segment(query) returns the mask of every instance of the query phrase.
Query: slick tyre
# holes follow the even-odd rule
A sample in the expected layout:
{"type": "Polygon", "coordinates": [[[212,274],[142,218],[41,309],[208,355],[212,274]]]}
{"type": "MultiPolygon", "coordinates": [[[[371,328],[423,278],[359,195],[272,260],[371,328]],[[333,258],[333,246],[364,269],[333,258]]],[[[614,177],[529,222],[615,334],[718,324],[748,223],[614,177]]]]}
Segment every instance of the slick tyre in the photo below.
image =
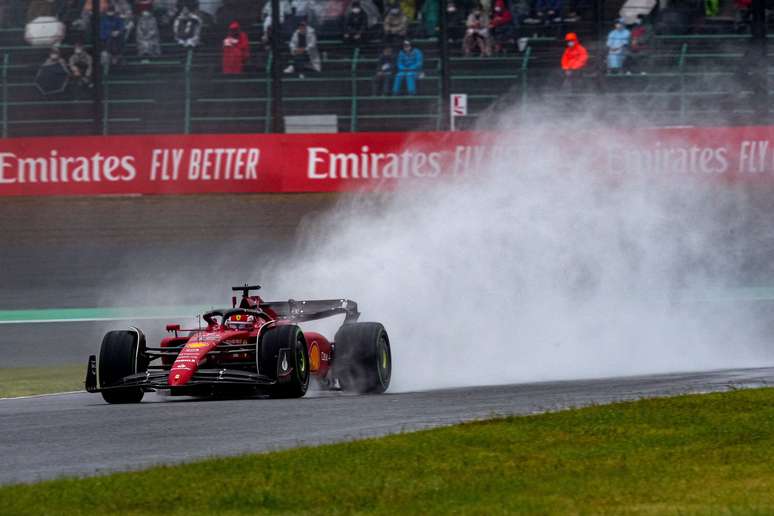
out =
{"type": "Polygon", "coordinates": [[[360,393],[383,393],[389,388],[391,375],[391,354],[389,338],[385,329],[381,323],[367,322],[347,324],[343,325],[336,334],[334,340],[334,351],[333,368],[334,376],[338,378],[343,390],[352,391],[360,393]]]}
{"type": "MultiPolygon", "coordinates": [[[[136,329],[109,331],[103,339],[98,360],[98,379],[100,388],[109,387],[117,383],[126,376],[146,371],[148,366],[148,360],[144,357],[145,347],[145,337],[142,332],[136,329]]],[[[110,389],[101,391],[102,396],[105,401],[112,404],[137,403],[143,399],[144,391],[139,387],[110,389]]]]}
{"type": "Polygon", "coordinates": [[[304,396],[309,386],[310,376],[308,350],[303,333],[297,325],[280,325],[269,329],[263,335],[260,341],[259,355],[260,359],[259,368],[261,374],[268,376],[278,382],[269,390],[269,395],[273,398],[299,398],[304,396]]]}

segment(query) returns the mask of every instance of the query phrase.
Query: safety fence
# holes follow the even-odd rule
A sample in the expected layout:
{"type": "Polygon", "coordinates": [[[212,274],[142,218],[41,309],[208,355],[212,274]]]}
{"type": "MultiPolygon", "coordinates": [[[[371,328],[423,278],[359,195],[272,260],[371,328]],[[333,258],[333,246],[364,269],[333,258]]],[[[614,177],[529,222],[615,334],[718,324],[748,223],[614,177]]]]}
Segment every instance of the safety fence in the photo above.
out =
{"type": "MultiPolygon", "coordinates": [[[[264,133],[272,131],[273,103],[281,102],[284,117],[336,117],[328,131],[440,130],[445,128],[441,64],[433,40],[415,40],[415,45],[426,53],[424,70],[418,79],[418,95],[381,95],[374,74],[378,59],[375,53],[332,42],[322,42],[322,73],[282,76],[282,99],[272,99],[272,53],[254,44],[252,63],[243,75],[225,75],[220,72],[220,53],[211,51],[182,52],[174,45],[167,45],[162,57],[148,62],[131,56],[104,76],[98,96],[93,90],[73,83],[62,93],[42,95],[34,82],[41,60],[40,50],[20,47],[0,47],[0,133],[4,137],[46,135],[174,133],[264,133]]],[[[605,71],[603,48],[590,48],[592,61],[580,78],[566,85],[557,65],[562,43],[555,38],[533,38],[526,42],[523,52],[487,57],[449,57],[450,92],[468,95],[468,112],[458,120],[458,128],[484,127],[508,106],[524,111],[535,105],[552,105],[568,113],[616,107],[607,117],[641,116],[645,122],[666,125],[698,123],[767,123],[770,112],[766,99],[771,92],[767,57],[760,65],[765,84],[751,82],[749,68],[741,67],[749,35],[705,36],[659,36],[648,53],[637,57],[636,66],[624,73],[612,74],[605,71]]],[[[288,60],[287,55],[279,55],[283,66],[288,60]]]]}

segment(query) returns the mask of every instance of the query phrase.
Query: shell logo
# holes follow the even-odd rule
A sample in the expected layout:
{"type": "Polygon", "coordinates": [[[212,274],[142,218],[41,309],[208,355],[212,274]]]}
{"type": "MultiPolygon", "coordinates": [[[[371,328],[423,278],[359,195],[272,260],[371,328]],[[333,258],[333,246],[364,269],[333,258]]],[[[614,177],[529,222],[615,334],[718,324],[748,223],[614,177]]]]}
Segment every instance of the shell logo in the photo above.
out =
{"type": "Polygon", "coordinates": [[[194,343],[190,343],[185,347],[192,348],[200,348],[205,347],[209,345],[208,343],[200,342],[196,342],[194,343]]]}
{"type": "Polygon", "coordinates": [[[310,371],[315,372],[319,370],[320,364],[320,351],[318,345],[316,341],[313,341],[309,351],[310,367],[310,371]]]}

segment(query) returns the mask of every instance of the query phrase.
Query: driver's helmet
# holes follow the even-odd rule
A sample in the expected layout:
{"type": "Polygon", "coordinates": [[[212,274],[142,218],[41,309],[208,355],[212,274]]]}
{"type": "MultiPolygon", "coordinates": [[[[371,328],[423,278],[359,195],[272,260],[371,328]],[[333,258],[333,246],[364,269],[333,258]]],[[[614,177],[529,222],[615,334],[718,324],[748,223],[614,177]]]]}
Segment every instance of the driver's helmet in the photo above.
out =
{"type": "Polygon", "coordinates": [[[236,314],[231,316],[225,321],[225,326],[230,329],[237,330],[248,330],[253,328],[255,323],[255,316],[251,315],[241,314],[236,314]]]}

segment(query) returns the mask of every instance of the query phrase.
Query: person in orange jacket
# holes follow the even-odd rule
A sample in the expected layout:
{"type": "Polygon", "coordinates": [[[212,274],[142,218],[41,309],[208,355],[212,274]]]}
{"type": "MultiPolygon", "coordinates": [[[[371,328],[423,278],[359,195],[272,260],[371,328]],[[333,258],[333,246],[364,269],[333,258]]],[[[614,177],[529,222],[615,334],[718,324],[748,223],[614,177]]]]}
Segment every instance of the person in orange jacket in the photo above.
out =
{"type": "Polygon", "coordinates": [[[566,35],[565,40],[567,45],[562,56],[561,65],[563,71],[566,77],[570,77],[576,72],[584,68],[588,60],[588,52],[580,43],[576,34],[571,32],[566,35]]]}

